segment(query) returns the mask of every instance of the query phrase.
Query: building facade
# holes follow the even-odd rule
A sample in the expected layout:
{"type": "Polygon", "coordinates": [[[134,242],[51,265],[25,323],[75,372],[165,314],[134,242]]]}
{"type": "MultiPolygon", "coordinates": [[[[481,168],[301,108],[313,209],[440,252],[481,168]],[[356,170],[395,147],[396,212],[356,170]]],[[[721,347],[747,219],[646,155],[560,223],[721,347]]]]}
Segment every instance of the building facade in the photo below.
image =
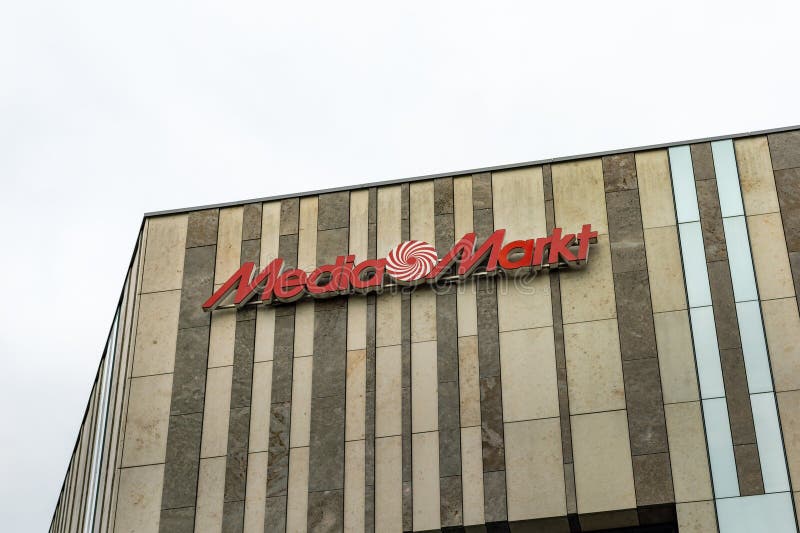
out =
{"type": "Polygon", "coordinates": [[[50,531],[188,532],[417,531],[439,530],[565,532],[609,530],[706,533],[797,532],[796,499],[800,481],[800,128],[466,172],[145,216],[50,531]]]}

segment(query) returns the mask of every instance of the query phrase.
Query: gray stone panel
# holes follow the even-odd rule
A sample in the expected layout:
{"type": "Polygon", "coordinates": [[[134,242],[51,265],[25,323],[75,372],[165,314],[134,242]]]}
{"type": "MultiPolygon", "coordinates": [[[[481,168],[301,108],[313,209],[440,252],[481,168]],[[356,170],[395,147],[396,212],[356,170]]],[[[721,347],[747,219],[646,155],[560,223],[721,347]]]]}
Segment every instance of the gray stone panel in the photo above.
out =
{"type": "Polygon", "coordinates": [[[787,247],[789,252],[800,252],[800,168],[775,171],[775,180],[781,213],[787,247]]]}
{"type": "Polygon", "coordinates": [[[194,328],[187,328],[178,330],[176,346],[175,366],[173,378],[173,385],[170,411],[172,415],[196,413],[203,413],[209,338],[209,326],[194,328]]]}
{"type": "Polygon", "coordinates": [[[440,478],[440,515],[441,525],[443,528],[460,526],[463,524],[462,505],[462,480],[459,474],[454,476],[440,478]]]}
{"type": "Polygon", "coordinates": [[[736,309],[729,266],[727,261],[709,262],[707,267],[711,292],[718,345],[720,349],[737,348],[741,346],[736,309]]]}
{"type": "Polygon", "coordinates": [[[193,533],[194,529],[195,507],[185,507],[176,509],[166,509],[161,511],[159,523],[159,531],[162,533],[193,533]]]}
{"type": "Polygon", "coordinates": [[[486,239],[494,232],[493,210],[491,209],[473,210],[473,230],[476,235],[478,245],[486,239]]]}
{"type": "Polygon", "coordinates": [[[636,502],[639,507],[670,503],[674,501],[673,487],[669,453],[658,453],[656,454],[633,456],[633,467],[635,482],[636,502]]]}
{"type": "Polygon", "coordinates": [[[647,358],[655,358],[657,353],[648,275],[646,270],[614,274],[614,281],[621,354],[623,360],[629,360],[647,358]]]}
{"type": "Polygon", "coordinates": [[[566,367],[557,367],[557,380],[561,431],[563,463],[573,463],[573,455],[571,437],[571,425],[569,407],[569,402],[567,372],[566,367]]]}
{"type": "Polygon", "coordinates": [[[343,490],[329,490],[331,491],[310,492],[308,496],[308,531],[312,532],[327,533],[337,533],[343,531],[344,524],[343,523],[343,490]]]}
{"type": "Polygon", "coordinates": [[[642,270],[646,270],[647,266],[645,253],[641,214],[638,190],[633,190],[606,193],[606,198],[613,271],[618,273],[642,270]]]}
{"type": "Polygon", "coordinates": [[[285,533],[286,521],[286,512],[287,498],[284,494],[283,496],[269,497],[266,499],[265,510],[265,533],[285,533]]]}
{"type": "Polygon", "coordinates": [[[196,498],[197,480],[199,465],[200,446],[202,429],[202,413],[170,416],[163,490],[162,491],[162,509],[170,509],[195,506],[196,498]]]}
{"type": "Polygon", "coordinates": [[[234,501],[224,502],[223,507],[222,533],[240,533],[243,531],[244,509],[244,501],[242,500],[234,501]]]}
{"type": "Polygon", "coordinates": [[[179,318],[179,328],[198,327],[210,325],[210,314],[202,310],[202,304],[213,294],[213,282],[216,254],[216,246],[204,246],[187,249],[185,254],[179,318]]]}
{"type": "Polygon", "coordinates": [[[434,215],[450,214],[454,214],[453,184],[453,180],[450,176],[443,178],[434,179],[434,215]]]}
{"type": "Polygon", "coordinates": [[[472,188],[473,210],[481,210],[490,209],[493,207],[492,196],[492,190],[491,173],[487,172],[476,174],[472,174],[472,188]]]}
{"type": "Polygon", "coordinates": [[[240,263],[251,262],[255,263],[257,268],[259,267],[260,253],[260,239],[254,239],[242,241],[240,256],[240,263]]]}
{"type": "Polygon", "coordinates": [[[458,395],[458,354],[457,321],[457,297],[454,292],[449,294],[439,294],[436,298],[437,356],[437,374],[439,382],[455,382],[456,396],[458,395]]]}
{"type": "Polygon", "coordinates": [[[244,500],[245,496],[247,467],[250,412],[250,407],[241,407],[230,410],[226,468],[226,474],[224,498],[226,502],[244,500]]]}
{"type": "Polygon", "coordinates": [[[286,496],[287,492],[288,476],[290,423],[291,404],[288,402],[272,404],[270,413],[268,463],[267,474],[267,496],[286,496]]]}
{"type": "Polygon", "coordinates": [[[800,252],[793,252],[789,254],[790,261],[790,265],[792,273],[793,278],[796,297],[798,302],[798,306],[800,306],[800,252]]]}
{"type": "Polygon", "coordinates": [[[566,504],[568,514],[573,514],[577,513],[577,506],[576,489],[574,471],[574,463],[569,462],[564,465],[565,482],[566,504]]]}
{"type": "Polygon", "coordinates": [[[484,473],[484,518],[487,523],[492,522],[499,522],[507,520],[506,484],[505,473],[503,470],[484,473]]]}
{"type": "Polygon", "coordinates": [[[633,152],[602,157],[602,163],[606,193],[612,192],[637,189],[638,185],[637,180],[635,160],[633,152]]]}
{"type": "Polygon", "coordinates": [[[349,236],[349,231],[347,227],[320,231],[317,234],[317,245],[316,249],[318,265],[333,264],[339,255],[346,255],[348,250],[349,236]]]}
{"type": "Polygon", "coordinates": [[[402,485],[402,511],[403,531],[412,531],[413,523],[413,509],[412,488],[411,481],[404,481],[402,485]]]}
{"type": "Polygon", "coordinates": [[[800,167],[800,131],[795,131],[773,134],[768,136],[768,140],[773,169],[780,170],[800,167]]]}
{"type": "Polygon", "coordinates": [[[717,183],[715,179],[710,179],[696,182],[696,188],[701,220],[701,225],[705,247],[706,261],[714,261],[727,260],[727,250],[719,201],[717,183]]]}
{"type": "Polygon", "coordinates": [[[219,209],[209,209],[189,213],[188,218],[186,248],[191,248],[201,246],[215,245],[217,241],[219,209]]]}
{"type": "Polygon", "coordinates": [[[299,229],[299,199],[298,197],[281,200],[280,227],[280,235],[297,234],[299,229]]]}
{"type": "Polygon", "coordinates": [[[481,428],[483,455],[483,464],[484,472],[490,472],[505,469],[504,452],[504,434],[502,414],[502,397],[499,376],[480,378],[479,384],[480,388],[481,414],[481,428]]]}
{"type": "Polygon", "coordinates": [[[716,179],[713,157],[710,143],[698,143],[690,146],[691,156],[694,176],[696,181],[711,180],[716,179]]]}
{"type": "Polygon", "coordinates": [[[761,494],[765,493],[761,471],[759,454],[758,449],[756,444],[734,445],[734,454],[736,463],[739,486],[741,496],[748,496],[761,494]]]}
{"type": "Polygon", "coordinates": [[[318,491],[344,489],[344,440],[345,400],[344,395],[319,398],[312,398],[311,409],[311,423],[309,461],[309,491],[318,491]]]}
{"type": "Polygon", "coordinates": [[[243,209],[242,241],[246,241],[254,239],[260,239],[261,235],[262,217],[262,204],[258,202],[245,205],[243,209]]]}
{"type": "Polygon", "coordinates": [[[460,428],[447,428],[439,430],[439,473],[440,477],[447,477],[461,474],[460,428]]]}
{"type": "Polygon", "coordinates": [[[298,234],[292,234],[290,235],[281,235],[279,238],[279,252],[278,256],[284,261],[284,270],[292,269],[297,267],[298,247],[298,234]]]}
{"type": "Polygon", "coordinates": [[[631,449],[632,456],[668,452],[668,447],[665,418],[661,392],[659,368],[657,358],[623,361],[623,370],[631,449]]]}
{"type": "MultiPolygon", "coordinates": [[[[543,189],[544,201],[547,203],[553,201],[552,176],[552,169],[550,164],[542,165],[543,183],[543,189]]],[[[548,219],[548,222],[552,222],[552,219],[548,219]]]]}
{"type": "Polygon", "coordinates": [[[365,512],[364,527],[365,533],[371,533],[375,531],[375,500],[374,487],[368,486],[366,491],[365,500],[365,512]]]}
{"type": "Polygon", "coordinates": [[[478,346],[479,366],[480,377],[487,377],[500,376],[499,337],[496,286],[493,279],[483,283],[476,283],[476,285],[487,285],[477,289],[478,346]]]}
{"type": "Polygon", "coordinates": [[[234,353],[234,360],[232,378],[231,400],[230,405],[232,409],[250,405],[251,399],[252,378],[255,342],[255,320],[236,322],[234,353]]]}
{"type": "Polygon", "coordinates": [[[318,200],[318,230],[326,230],[349,227],[349,213],[350,191],[339,191],[341,192],[328,193],[319,195],[318,200]]]}
{"type": "Polygon", "coordinates": [[[277,317],[275,322],[274,355],[271,395],[273,403],[291,402],[291,398],[294,331],[294,315],[277,317]]]}
{"type": "Polygon", "coordinates": [[[731,429],[731,434],[734,445],[756,443],[756,439],[742,350],[738,348],[731,349],[721,349],[720,353],[726,397],[731,429]]]}

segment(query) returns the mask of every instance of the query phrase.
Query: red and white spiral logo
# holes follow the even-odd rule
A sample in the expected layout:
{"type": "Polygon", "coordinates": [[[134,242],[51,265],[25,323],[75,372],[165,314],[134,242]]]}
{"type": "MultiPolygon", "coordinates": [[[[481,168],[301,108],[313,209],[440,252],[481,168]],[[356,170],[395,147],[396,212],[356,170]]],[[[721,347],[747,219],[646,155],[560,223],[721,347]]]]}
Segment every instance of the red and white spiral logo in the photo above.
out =
{"type": "Polygon", "coordinates": [[[386,262],[386,270],[389,275],[400,282],[411,282],[422,279],[432,270],[439,260],[436,250],[431,244],[423,241],[411,240],[399,244],[389,252],[386,262]]]}

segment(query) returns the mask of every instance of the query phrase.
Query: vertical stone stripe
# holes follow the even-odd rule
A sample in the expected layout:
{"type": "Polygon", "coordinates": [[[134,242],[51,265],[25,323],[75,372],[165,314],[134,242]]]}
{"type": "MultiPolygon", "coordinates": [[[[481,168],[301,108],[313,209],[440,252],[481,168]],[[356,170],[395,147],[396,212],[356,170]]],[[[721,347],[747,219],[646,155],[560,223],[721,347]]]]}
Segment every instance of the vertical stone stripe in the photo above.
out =
{"type": "MultiPolygon", "coordinates": [[[[577,511],[570,417],[568,383],[564,342],[564,332],[561,308],[560,274],[557,269],[548,273],[553,326],[553,340],[555,356],[562,454],[565,500],[565,510],[568,515],[576,515],[577,511]]],[[[550,165],[546,165],[542,167],[543,181],[543,192],[546,229],[546,234],[550,234],[555,226],[555,218],[552,181],[552,169],[550,165]]]]}
{"type": "MultiPolygon", "coordinates": [[[[470,281],[458,286],[456,293],[458,348],[459,407],[461,456],[463,524],[466,526],[484,523],[484,505],[479,368],[477,341],[477,310],[475,284],[470,281]]],[[[472,175],[453,179],[454,235],[458,238],[473,231],[472,175]]]]}
{"type": "MultiPolygon", "coordinates": [[[[314,343],[315,303],[311,299],[295,303],[295,314],[292,380],[289,471],[287,503],[286,530],[296,532],[306,531],[308,511],[308,489],[310,426],[314,343]]],[[[299,230],[298,237],[298,267],[307,272],[313,271],[317,262],[317,233],[319,209],[319,197],[300,198],[299,230]]]]}
{"type": "MultiPolygon", "coordinates": [[[[400,299],[400,340],[401,412],[402,472],[402,505],[403,531],[413,531],[412,455],[413,451],[412,445],[411,382],[411,293],[403,291],[399,293],[400,299]]],[[[410,183],[400,184],[400,239],[390,246],[410,239],[410,183]]]]}
{"type": "MultiPolygon", "coordinates": [[[[308,474],[307,528],[311,531],[342,531],[344,519],[344,475],[345,459],[344,454],[347,346],[347,301],[343,296],[319,301],[315,305],[313,332],[313,345],[314,355],[311,400],[310,439],[308,474]]],[[[338,255],[346,255],[349,247],[349,191],[319,195],[316,258],[317,265],[332,264],[338,255]]]]}
{"type": "MultiPolygon", "coordinates": [[[[402,296],[388,291],[375,298],[375,339],[376,345],[375,368],[375,469],[374,490],[375,494],[374,531],[403,531],[403,485],[402,392],[403,388],[401,351],[402,315],[402,296]]],[[[383,258],[390,249],[402,240],[401,189],[400,185],[378,188],[376,199],[376,255],[383,258]]]]}
{"type": "MultiPolygon", "coordinates": [[[[497,294],[506,466],[506,481],[509,522],[565,516],[566,504],[556,363],[552,310],[550,303],[550,281],[546,275],[532,277],[518,275],[497,280],[497,294]]],[[[506,229],[505,242],[545,235],[547,227],[543,172],[541,167],[534,167],[492,173],[494,227],[506,229]]]]}
{"type": "MultiPolygon", "coordinates": [[[[584,527],[590,526],[589,514],[629,509],[636,507],[636,499],[618,326],[603,170],[603,162],[598,159],[552,165],[552,178],[555,224],[572,233],[588,222],[599,233],[598,242],[593,247],[589,262],[583,270],[564,273],[559,277],[571,424],[577,509],[584,527]],[[606,490],[601,493],[594,489],[596,483],[602,483],[606,490]]],[[[610,513],[605,527],[632,525],[639,521],[635,513],[610,513]]],[[[612,189],[630,186],[630,171],[616,167],[614,171],[619,178],[610,177],[612,189]]],[[[633,263],[637,255],[629,254],[627,258],[633,263]]]]}
{"type": "MultiPolygon", "coordinates": [[[[438,395],[439,463],[440,522],[442,527],[454,527],[463,525],[460,410],[457,298],[457,286],[445,291],[436,291],[436,324],[438,395]]],[[[433,182],[435,245],[440,258],[452,248],[456,238],[462,237],[455,235],[454,204],[454,186],[452,178],[440,178],[433,182]]]]}
{"type": "MultiPolygon", "coordinates": [[[[222,528],[223,532],[241,532],[244,526],[245,498],[247,483],[248,460],[255,338],[256,320],[256,311],[252,307],[236,311],[236,317],[229,417],[222,528]]],[[[257,269],[260,256],[261,215],[261,204],[247,204],[242,209],[241,248],[239,264],[255,262],[257,269]]]]}
{"type": "Polygon", "coordinates": [[[135,524],[143,530],[155,530],[159,525],[168,429],[176,344],[167,342],[171,335],[174,340],[179,322],[179,305],[183,281],[184,259],[186,253],[187,215],[176,215],[151,219],[148,224],[148,236],[143,271],[143,284],[140,305],[144,310],[146,299],[151,307],[151,313],[140,312],[131,370],[130,386],[124,436],[118,500],[115,518],[119,524],[135,524]],[[165,342],[160,350],[140,340],[139,336],[152,342],[165,342]],[[154,368],[161,373],[151,374],[154,368]]]}
{"type": "Polygon", "coordinates": [[[706,257],[716,333],[720,355],[737,472],[740,495],[745,496],[764,493],[763,482],[759,463],[754,426],[735,302],[721,209],[719,190],[710,145],[697,145],[691,149],[692,164],[695,169],[695,183],[706,257]]]}
{"type": "MultiPolygon", "coordinates": [[[[365,439],[367,432],[366,401],[367,391],[367,297],[355,296],[348,299],[346,384],[345,443],[344,509],[343,526],[346,532],[361,532],[365,530],[366,462],[366,446],[365,439]]],[[[364,189],[350,192],[349,219],[349,254],[355,256],[357,263],[369,257],[369,190],[364,189]]]]}
{"type": "Polygon", "coordinates": [[[166,462],[164,474],[165,481],[162,494],[160,530],[165,531],[172,527],[179,529],[192,528],[194,524],[201,441],[210,327],[210,317],[198,314],[196,310],[213,290],[218,222],[219,211],[215,209],[191,213],[188,218],[180,308],[168,433],[166,462]]]}
{"type": "MultiPolygon", "coordinates": [[[[286,527],[287,498],[289,470],[289,446],[293,355],[294,351],[295,308],[292,304],[275,307],[272,379],[270,408],[269,435],[267,461],[265,519],[264,532],[284,532],[286,527]]],[[[300,202],[298,198],[289,198],[281,201],[279,224],[279,237],[278,256],[282,258],[287,269],[296,267],[298,263],[298,238],[300,202]]]]}
{"type": "MultiPolygon", "coordinates": [[[[505,464],[505,448],[503,422],[497,294],[497,286],[495,278],[478,278],[476,282],[477,334],[481,420],[481,426],[484,497],[484,518],[487,523],[506,521],[508,517],[507,510],[505,464]]],[[[494,230],[494,223],[491,173],[473,174],[472,181],[473,221],[474,231],[479,242],[489,237],[494,230]]]]}
{"type": "Polygon", "coordinates": [[[633,153],[604,157],[602,161],[614,283],[627,409],[637,507],[645,507],[668,504],[674,501],[671,471],[652,308],[635,158],[633,153]]]}
{"type": "MultiPolygon", "coordinates": [[[[366,357],[365,441],[365,485],[364,508],[364,531],[370,533],[375,532],[376,482],[376,470],[375,466],[376,450],[376,339],[376,296],[371,294],[367,298],[366,357]]],[[[377,188],[369,188],[368,227],[368,258],[375,259],[377,247],[377,188]]]]}

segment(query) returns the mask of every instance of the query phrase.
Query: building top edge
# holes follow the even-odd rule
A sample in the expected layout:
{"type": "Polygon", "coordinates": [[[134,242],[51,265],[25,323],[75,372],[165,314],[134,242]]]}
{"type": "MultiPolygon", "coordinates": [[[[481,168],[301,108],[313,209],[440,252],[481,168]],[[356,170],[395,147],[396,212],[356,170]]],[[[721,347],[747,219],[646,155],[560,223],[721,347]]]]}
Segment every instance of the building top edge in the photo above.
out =
{"type": "Polygon", "coordinates": [[[445,177],[455,177],[486,172],[491,172],[539,165],[581,160],[612,155],[652,150],[699,143],[764,135],[800,130],[800,124],[782,127],[701,138],[618,149],[514,163],[423,175],[405,178],[399,178],[293,193],[211,204],[180,208],[148,212],[144,213],[144,218],[186,213],[207,209],[220,208],[309,196],[322,194],[421,181],[445,177]]]}

